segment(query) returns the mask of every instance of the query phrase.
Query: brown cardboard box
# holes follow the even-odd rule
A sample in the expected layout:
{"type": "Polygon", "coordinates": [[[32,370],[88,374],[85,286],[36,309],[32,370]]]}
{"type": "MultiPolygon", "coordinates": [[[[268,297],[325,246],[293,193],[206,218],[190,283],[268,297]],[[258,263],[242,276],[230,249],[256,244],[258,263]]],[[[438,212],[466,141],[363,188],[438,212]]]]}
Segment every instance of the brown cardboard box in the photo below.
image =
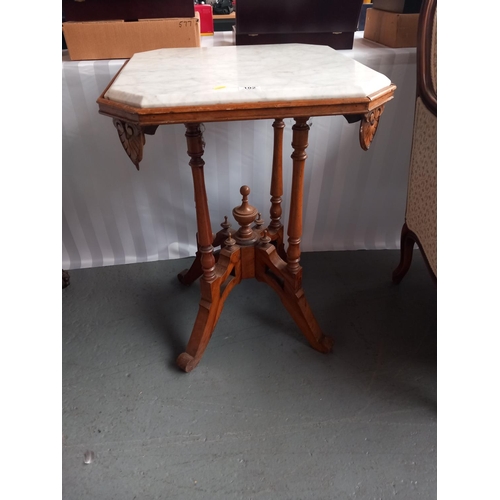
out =
{"type": "Polygon", "coordinates": [[[179,47],[200,47],[200,25],[198,16],[191,18],[177,18],[149,19],[127,22],[122,20],[110,21],[80,22],[63,22],[63,32],[71,60],[102,59],[130,58],[134,53],[162,48],[179,47]]]}
{"type": "Polygon", "coordinates": [[[364,38],[368,39],[393,48],[410,47],[416,47],[419,13],[405,14],[385,11],[372,8],[367,10],[364,32],[364,38]]]}

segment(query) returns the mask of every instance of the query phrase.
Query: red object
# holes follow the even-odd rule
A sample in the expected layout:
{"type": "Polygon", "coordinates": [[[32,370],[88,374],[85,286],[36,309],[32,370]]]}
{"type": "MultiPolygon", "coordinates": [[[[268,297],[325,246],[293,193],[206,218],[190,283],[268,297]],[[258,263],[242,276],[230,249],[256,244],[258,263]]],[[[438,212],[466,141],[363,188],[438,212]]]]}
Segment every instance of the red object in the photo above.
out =
{"type": "Polygon", "coordinates": [[[201,35],[214,35],[214,30],[213,15],[212,6],[207,4],[194,4],[195,12],[199,12],[200,20],[200,29],[201,35]]]}

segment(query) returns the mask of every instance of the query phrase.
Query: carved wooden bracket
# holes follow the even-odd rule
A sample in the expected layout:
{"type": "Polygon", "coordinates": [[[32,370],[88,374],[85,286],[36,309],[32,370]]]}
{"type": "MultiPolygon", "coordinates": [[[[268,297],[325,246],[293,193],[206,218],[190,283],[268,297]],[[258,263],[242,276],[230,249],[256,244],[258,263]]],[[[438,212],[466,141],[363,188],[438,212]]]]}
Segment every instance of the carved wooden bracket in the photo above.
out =
{"type": "Polygon", "coordinates": [[[139,125],[138,125],[113,118],[113,123],[117,130],[120,140],[125,151],[135,166],[139,171],[139,164],[142,159],[143,153],[143,148],[145,141],[144,132],[139,125]]]}
{"type": "Polygon", "coordinates": [[[368,150],[377,130],[379,121],[385,105],[382,105],[377,108],[363,115],[361,120],[359,136],[362,149],[368,150]]]}

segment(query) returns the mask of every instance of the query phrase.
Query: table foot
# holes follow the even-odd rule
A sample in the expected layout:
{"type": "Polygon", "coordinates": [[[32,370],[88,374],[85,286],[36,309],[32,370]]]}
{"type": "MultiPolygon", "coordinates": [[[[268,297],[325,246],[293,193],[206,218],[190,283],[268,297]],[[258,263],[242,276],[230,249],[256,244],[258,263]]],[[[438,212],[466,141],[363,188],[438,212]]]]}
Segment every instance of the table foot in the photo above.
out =
{"type": "MultiPolygon", "coordinates": [[[[223,306],[218,295],[216,286],[211,303],[202,298],[200,304],[198,314],[185,352],[179,355],[177,359],[177,364],[183,371],[188,372],[195,368],[200,361],[210,340],[218,318],[223,306]]],[[[202,285],[204,284],[202,278],[202,285]]]]}
{"type": "Polygon", "coordinates": [[[185,352],[181,354],[177,358],[176,362],[179,368],[185,372],[188,373],[192,371],[198,364],[201,358],[196,359],[192,356],[185,352]]]}
{"type": "Polygon", "coordinates": [[[290,273],[287,267],[287,263],[279,256],[278,251],[272,244],[266,244],[259,247],[256,252],[256,279],[266,283],[274,289],[280,298],[285,307],[297,325],[312,347],[319,352],[326,353],[331,352],[333,345],[333,339],[323,334],[310,308],[306,298],[304,290],[301,285],[302,268],[299,268],[298,272],[294,274],[290,273]]]}
{"type": "Polygon", "coordinates": [[[295,295],[287,294],[281,298],[283,304],[313,348],[318,351],[324,353],[332,352],[333,346],[333,339],[323,334],[314,316],[304,295],[303,289],[299,289],[299,294],[295,295]]]}
{"type": "Polygon", "coordinates": [[[199,363],[206,349],[221,313],[224,303],[232,289],[241,281],[241,254],[239,246],[234,245],[229,248],[222,248],[215,269],[215,281],[207,282],[203,276],[200,281],[201,291],[201,298],[198,312],[192,332],[185,351],[177,357],[177,363],[178,367],[186,372],[193,370],[199,363]]]}

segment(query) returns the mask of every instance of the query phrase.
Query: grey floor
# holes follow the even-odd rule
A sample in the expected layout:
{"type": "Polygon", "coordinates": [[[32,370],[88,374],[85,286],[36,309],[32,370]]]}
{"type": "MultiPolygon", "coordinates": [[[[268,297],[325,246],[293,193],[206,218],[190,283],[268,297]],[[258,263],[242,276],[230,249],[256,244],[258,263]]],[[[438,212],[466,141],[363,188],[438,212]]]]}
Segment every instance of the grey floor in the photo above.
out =
{"type": "Polygon", "coordinates": [[[310,305],[325,333],[335,337],[334,353],[323,355],[311,349],[271,289],[255,281],[245,281],[232,291],[201,364],[188,375],[176,369],[175,360],[188,340],[197,310],[199,286],[183,287],[175,277],[192,259],[167,261],[71,271],[71,285],[63,291],[63,383],[62,392],[63,414],[63,500],[139,499],[315,499],[436,499],[436,308],[436,287],[417,251],[408,275],[398,287],[389,278],[398,261],[398,251],[303,253],[304,285],[310,305]],[[87,450],[95,455],[90,465],[83,462],[87,450]]]}

